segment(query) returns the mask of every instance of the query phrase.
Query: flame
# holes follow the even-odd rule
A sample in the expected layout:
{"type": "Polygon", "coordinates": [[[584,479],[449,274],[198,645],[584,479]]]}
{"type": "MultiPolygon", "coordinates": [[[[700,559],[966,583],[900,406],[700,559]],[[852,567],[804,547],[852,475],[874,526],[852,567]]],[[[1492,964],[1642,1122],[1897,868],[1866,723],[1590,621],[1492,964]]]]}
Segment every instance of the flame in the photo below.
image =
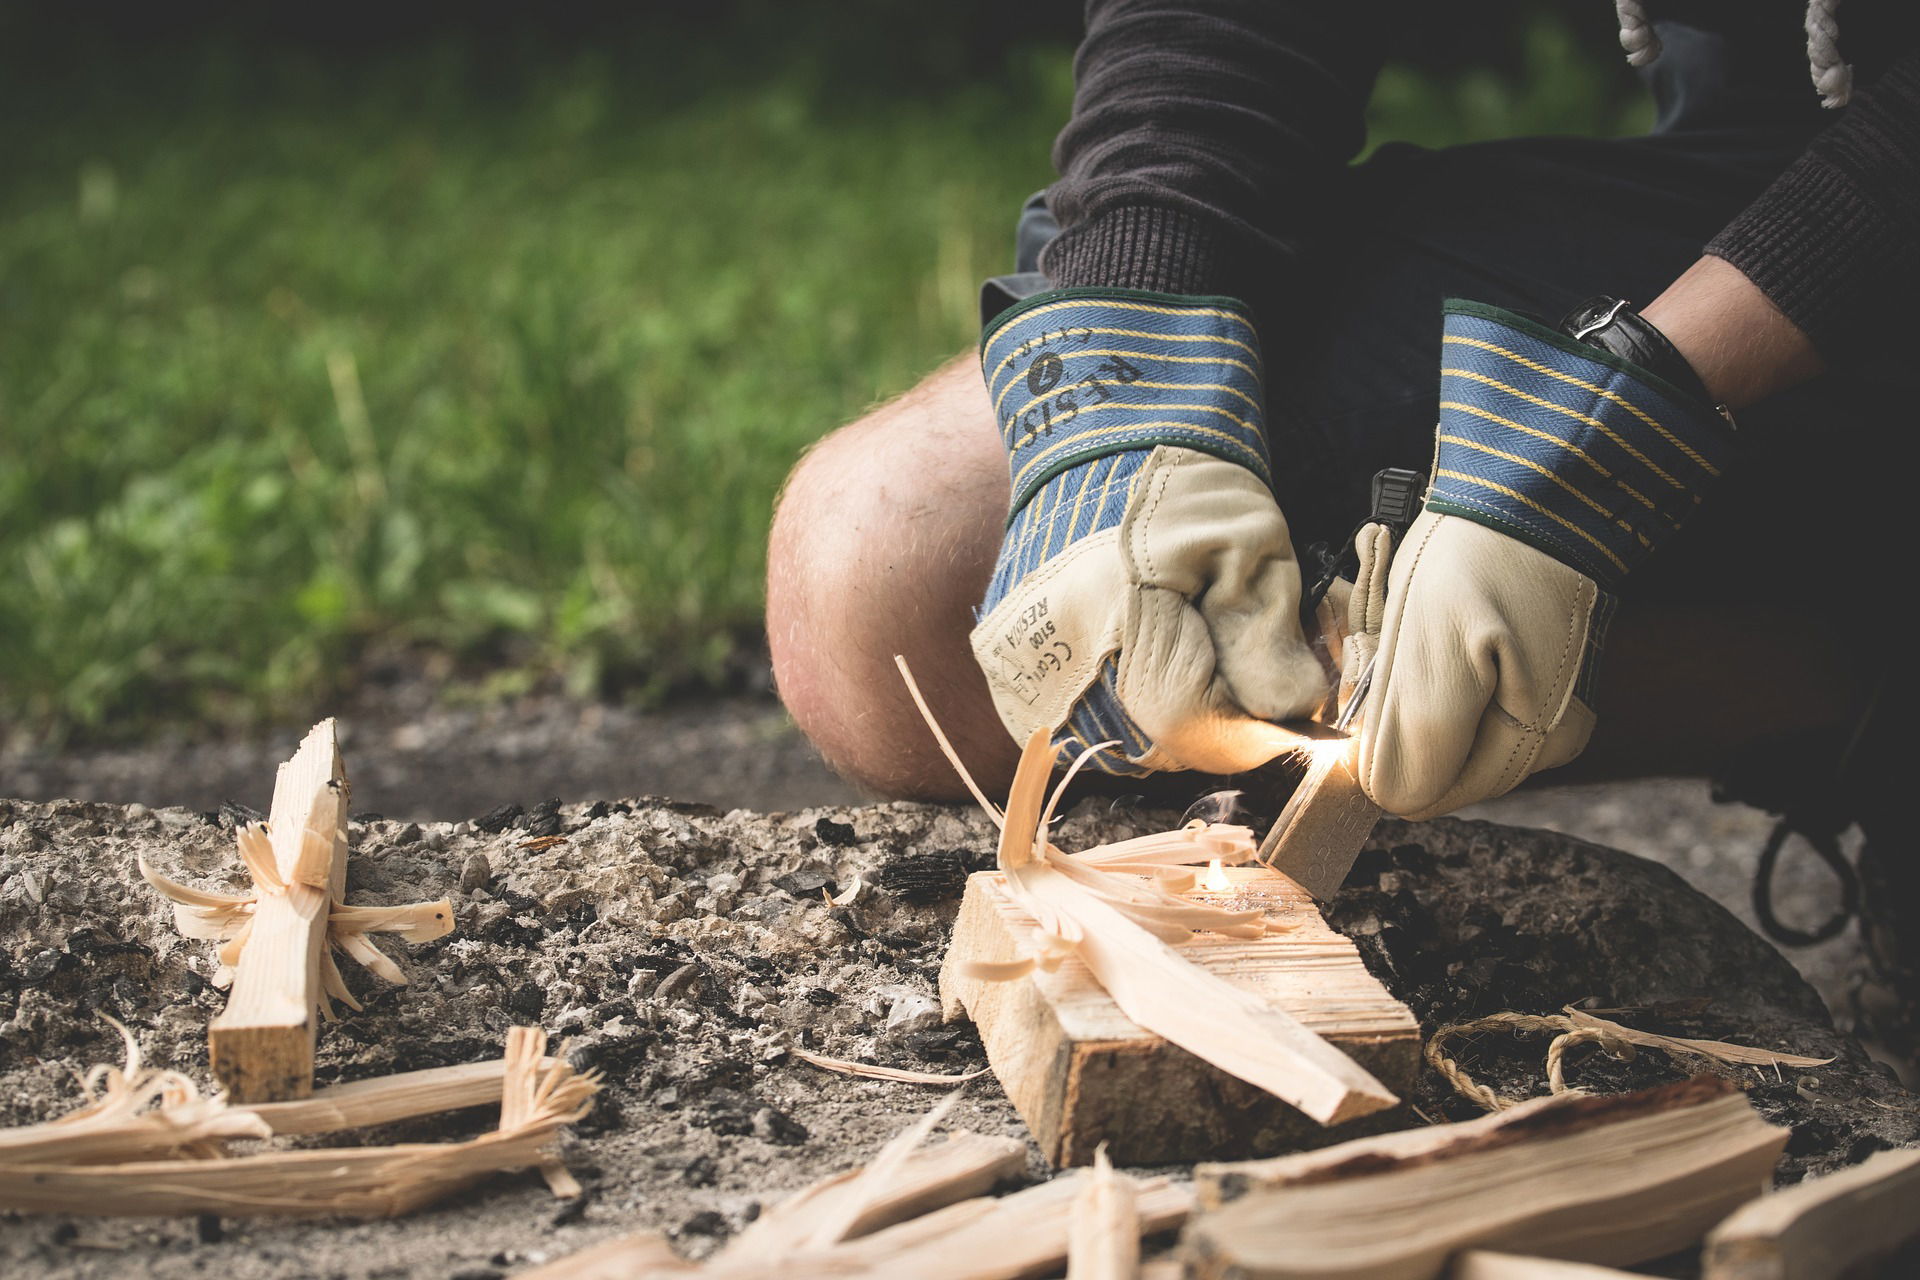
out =
{"type": "Polygon", "coordinates": [[[1215,857],[1210,861],[1208,869],[1200,884],[1206,891],[1223,893],[1232,891],[1232,882],[1225,872],[1221,858],[1215,857]]]}

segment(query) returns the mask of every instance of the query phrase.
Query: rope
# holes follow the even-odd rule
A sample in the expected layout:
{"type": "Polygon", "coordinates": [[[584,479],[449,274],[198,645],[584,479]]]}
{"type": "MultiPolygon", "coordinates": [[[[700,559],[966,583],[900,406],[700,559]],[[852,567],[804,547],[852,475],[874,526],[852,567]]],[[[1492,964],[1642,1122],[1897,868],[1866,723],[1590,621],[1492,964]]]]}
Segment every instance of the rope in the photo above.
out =
{"type": "Polygon", "coordinates": [[[1545,1059],[1549,1085],[1552,1095],[1584,1092],[1565,1083],[1565,1056],[1568,1050],[1580,1044],[1593,1043],[1618,1061],[1631,1061],[1635,1055],[1634,1045],[1603,1029],[1578,1025],[1565,1015],[1531,1015],[1512,1012],[1501,1012],[1470,1021],[1442,1027],[1433,1034],[1424,1050],[1427,1063],[1443,1076],[1460,1095],[1491,1112],[1504,1111],[1524,1099],[1507,1099],[1473,1079],[1466,1069],[1444,1052],[1444,1045],[1454,1037],[1499,1030],[1523,1037],[1538,1033],[1560,1033],[1550,1042],[1545,1059]]]}
{"type": "Polygon", "coordinates": [[[1657,58],[1661,51],[1661,44],[1648,16],[1643,0],[1615,0],[1616,15],[1619,23],[1619,40],[1626,53],[1628,64],[1636,68],[1646,66],[1657,58]]]}
{"type": "Polygon", "coordinates": [[[1821,106],[1831,109],[1846,106],[1852,92],[1853,68],[1842,60],[1838,45],[1838,25],[1836,12],[1841,0],[1809,0],[1805,15],[1809,68],[1814,85],[1821,95],[1821,106]]]}

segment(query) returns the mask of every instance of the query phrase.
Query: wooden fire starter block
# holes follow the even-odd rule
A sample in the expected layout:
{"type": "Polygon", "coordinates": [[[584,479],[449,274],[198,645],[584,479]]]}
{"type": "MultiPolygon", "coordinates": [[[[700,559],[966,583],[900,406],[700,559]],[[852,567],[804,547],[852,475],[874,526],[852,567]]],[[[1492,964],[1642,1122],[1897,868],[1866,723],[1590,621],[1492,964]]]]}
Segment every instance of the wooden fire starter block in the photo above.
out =
{"type": "MultiPolygon", "coordinates": [[[[984,982],[959,976],[963,962],[1009,962],[1038,951],[1038,926],[1009,896],[1000,872],[980,872],[970,876],[939,982],[946,1019],[970,1016],[977,1025],[993,1070],[1047,1157],[1056,1166],[1087,1165],[1103,1141],[1114,1164],[1134,1166],[1270,1155],[1337,1142],[1397,1125],[1398,1108],[1334,1127],[1323,1126],[1273,1096],[1202,1061],[1131,1022],[1077,958],[1009,982],[984,982]]],[[[1421,1044],[1417,1021],[1366,969],[1352,941],[1328,926],[1308,893],[1280,872],[1258,865],[1226,869],[1232,891],[1194,893],[1195,900],[1239,910],[1259,909],[1289,927],[1254,941],[1202,934],[1178,949],[1215,975],[1261,996],[1330,1041],[1403,1098],[1415,1081],[1421,1044]]]]}

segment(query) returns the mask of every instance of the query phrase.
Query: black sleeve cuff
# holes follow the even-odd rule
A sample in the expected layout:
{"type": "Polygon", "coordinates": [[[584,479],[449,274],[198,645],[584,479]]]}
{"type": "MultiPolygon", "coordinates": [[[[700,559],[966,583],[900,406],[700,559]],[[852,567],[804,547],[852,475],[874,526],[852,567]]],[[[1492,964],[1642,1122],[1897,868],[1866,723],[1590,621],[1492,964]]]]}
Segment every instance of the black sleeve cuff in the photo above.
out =
{"type": "Polygon", "coordinates": [[[1793,164],[1766,193],[1710,241],[1705,253],[1725,260],[1749,278],[1814,345],[1830,363],[1839,363],[1865,328],[1893,301],[1900,282],[1915,279],[1915,248],[1895,218],[1861,189],[1845,171],[1814,154],[1793,164]]]}
{"type": "Polygon", "coordinates": [[[1118,287],[1181,295],[1219,295],[1245,298],[1247,288],[1243,259],[1229,251],[1226,236],[1207,220],[1177,209],[1144,205],[1116,207],[1062,231],[1045,249],[1040,267],[1056,287],[1118,287]],[[1227,265],[1240,260],[1240,272],[1227,265]]]}
{"type": "Polygon", "coordinates": [[[1777,180],[1709,243],[1705,252],[1728,261],[1757,285],[1833,365],[1876,362],[1893,353],[1891,329],[1880,321],[1920,287],[1920,53],[1908,53],[1866,90],[1777,180]]]}

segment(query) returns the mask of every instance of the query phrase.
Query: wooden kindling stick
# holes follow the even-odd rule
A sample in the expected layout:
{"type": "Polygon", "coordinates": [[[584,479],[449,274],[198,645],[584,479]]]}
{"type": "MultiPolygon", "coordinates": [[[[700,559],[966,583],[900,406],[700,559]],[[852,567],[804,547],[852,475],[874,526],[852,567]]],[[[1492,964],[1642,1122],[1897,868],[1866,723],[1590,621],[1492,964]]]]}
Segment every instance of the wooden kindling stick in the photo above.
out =
{"type": "Polygon", "coordinates": [[[414,943],[439,937],[453,930],[453,908],[447,899],[388,907],[349,906],[344,903],[349,789],[338,746],[335,722],[328,718],[312,728],[293,757],[279,768],[268,822],[241,827],[235,834],[240,856],[253,881],[253,893],[239,896],[192,888],[164,877],[140,860],[141,875],[175,905],[175,920],[184,936],[220,940],[218,984],[232,985],[228,1006],[209,1026],[211,1065],[233,1101],[248,1103],[301,1098],[311,1092],[317,1014],[332,1020],[332,998],[359,1010],[334,961],[332,949],[343,951],[389,982],[405,985],[407,977],[367,936],[376,932],[395,933],[414,943]]]}

